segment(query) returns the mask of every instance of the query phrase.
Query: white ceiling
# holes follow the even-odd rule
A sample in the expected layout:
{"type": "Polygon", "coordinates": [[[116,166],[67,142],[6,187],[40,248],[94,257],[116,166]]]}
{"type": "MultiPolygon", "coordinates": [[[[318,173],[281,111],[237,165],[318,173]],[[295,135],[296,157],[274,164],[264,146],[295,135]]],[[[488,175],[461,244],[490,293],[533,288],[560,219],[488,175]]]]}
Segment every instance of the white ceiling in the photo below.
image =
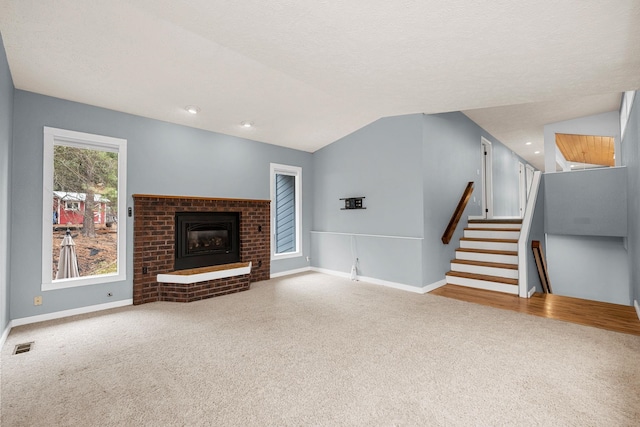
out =
{"type": "Polygon", "coordinates": [[[313,152],[379,118],[399,114],[462,111],[533,164],[542,167],[542,157],[533,155],[524,143],[527,139],[542,146],[542,124],[618,109],[620,92],[640,87],[640,0],[529,0],[525,2],[450,0],[269,0],[194,0],[187,2],[167,0],[0,0],[0,28],[16,88],[166,121],[313,152]],[[200,115],[189,115],[183,107],[194,104],[201,108],[200,115]],[[242,120],[256,123],[250,130],[240,126],[242,120]]]}

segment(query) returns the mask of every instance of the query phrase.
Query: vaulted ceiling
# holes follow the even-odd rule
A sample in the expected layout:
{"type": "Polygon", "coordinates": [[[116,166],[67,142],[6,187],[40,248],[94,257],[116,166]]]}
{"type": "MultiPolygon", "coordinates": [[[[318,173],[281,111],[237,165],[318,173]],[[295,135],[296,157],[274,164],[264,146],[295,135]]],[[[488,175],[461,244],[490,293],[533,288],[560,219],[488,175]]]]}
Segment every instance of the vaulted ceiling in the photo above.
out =
{"type": "Polygon", "coordinates": [[[0,28],[16,88],[166,121],[313,152],[379,118],[392,115],[462,111],[533,164],[542,168],[542,139],[543,124],[618,109],[622,91],[640,88],[640,2],[636,0],[562,1],[534,0],[523,2],[448,0],[358,0],[342,1],[320,0],[193,0],[185,3],[172,0],[0,0],[0,28]],[[195,116],[184,111],[186,105],[197,105],[201,112],[195,116]],[[242,121],[253,122],[253,128],[241,127],[242,121]]]}

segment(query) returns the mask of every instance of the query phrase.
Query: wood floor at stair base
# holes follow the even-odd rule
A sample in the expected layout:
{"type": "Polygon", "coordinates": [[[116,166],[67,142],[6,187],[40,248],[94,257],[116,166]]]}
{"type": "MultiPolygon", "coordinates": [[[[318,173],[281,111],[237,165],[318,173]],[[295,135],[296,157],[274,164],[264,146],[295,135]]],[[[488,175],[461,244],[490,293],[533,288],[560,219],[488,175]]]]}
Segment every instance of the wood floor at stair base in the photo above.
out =
{"type": "Polygon", "coordinates": [[[446,275],[445,277],[448,284],[474,288],[517,295],[518,293],[518,285],[513,285],[500,283],[454,276],[446,275]]]}
{"type": "Polygon", "coordinates": [[[633,307],[555,295],[535,293],[531,298],[521,298],[516,296],[448,284],[431,291],[429,295],[436,295],[518,312],[548,318],[624,333],[640,336],[640,321],[633,307]]]}

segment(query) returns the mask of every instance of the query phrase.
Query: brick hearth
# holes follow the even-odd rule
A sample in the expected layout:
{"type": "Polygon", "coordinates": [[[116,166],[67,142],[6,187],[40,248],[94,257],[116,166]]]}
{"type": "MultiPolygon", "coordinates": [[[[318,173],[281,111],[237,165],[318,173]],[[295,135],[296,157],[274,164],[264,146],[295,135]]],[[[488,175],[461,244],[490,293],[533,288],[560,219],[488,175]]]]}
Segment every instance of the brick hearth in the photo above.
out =
{"type": "Polygon", "coordinates": [[[188,302],[241,291],[249,289],[250,282],[270,279],[270,200],[224,199],[153,195],[134,195],[134,262],[133,301],[135,305],[157,301],[188,302]],[[240,212],[240,256],[242,262],[252,262],[251,274],[182,285],[157,282],[157,274],[169,274],[174,268],[174,233],[176,212],[240,212]],[[143,273],[145,266],[147,272],[143,273]]]}

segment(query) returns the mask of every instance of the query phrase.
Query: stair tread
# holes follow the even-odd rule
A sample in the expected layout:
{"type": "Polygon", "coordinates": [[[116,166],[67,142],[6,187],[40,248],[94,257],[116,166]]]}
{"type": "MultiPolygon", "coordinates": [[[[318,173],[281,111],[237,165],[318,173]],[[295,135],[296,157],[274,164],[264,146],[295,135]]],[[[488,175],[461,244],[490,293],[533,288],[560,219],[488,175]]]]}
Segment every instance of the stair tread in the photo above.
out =
{"type": "Polygon", "coordinates": [[[515,251],[505,251],[497,250],[481,249],[463,248],[459,248],[455,250],[457,251],[475,253],[491,254],[496,255],[500,255],[517,256],[519,252],[515,251]]]}
{"type": "Polygon", "coordinates": [[[453,271],[448,271],[445,276],[452,276],[465,278],[491,282],[496,282],[511,285],[518,285],[518,279],[513,279],[496,276],[484,275],[472,273],[461,272],[453,271]]]}
{"type": "Polygon", "coordinates": [[[464,264],[487,267],[496,268],[501,268],[505,269],[518,270],[518,264],[501,263],[478,261],[458,259],[451,260],[452,263],[464,264]]]}
{"type": "Polygon", "coordinates": [[[516,239],[501,239],[481,238],[475,238],[463,237],[459,240],[470,241],[481,241],[495,243],[516,243],[519,241],[516,239]]]}
{"type": "Polygon", "coordinates": [[[468,227],[463,230],[468,231],[515,231],[519,232],[521,230],[518,228],[493,228],[487,227],[489,228],[477,227],[468,227]]]}
{"type": "Polygon", "coordinates": [[[473,219],[468,221],[470,223],[476,223],[480,224],[484,223],[491,224],[497,224],[495,223],[502,224],[500,223],[509,224],[522,224],[522,219],[473,219]]]}

